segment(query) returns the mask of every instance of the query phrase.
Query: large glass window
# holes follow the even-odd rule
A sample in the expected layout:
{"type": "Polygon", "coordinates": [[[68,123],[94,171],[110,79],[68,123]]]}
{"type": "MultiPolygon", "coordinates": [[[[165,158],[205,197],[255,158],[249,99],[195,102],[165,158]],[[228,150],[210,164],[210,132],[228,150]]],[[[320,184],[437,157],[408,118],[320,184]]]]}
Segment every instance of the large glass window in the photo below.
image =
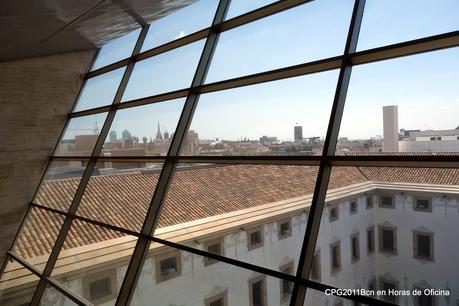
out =
{"type": "Polygon", "coordinates": [[[241,76],[308,62],[342,54],[352,10],[352,1],[346,0],[321,0],[305,4],[255,22],[242,26],[221,34],[209,71],[206,81],[208,83],[241,76]]]}
{"type": "MultiPolygon", "coordinates": [[[[102,47],[78,99],[31,203],[0,279],[0,305],[29,304],[33,295],[44,305],[70,305],[80,297],[96,305],[130,304],[135,305],[275,306],[304,305],[356,305],[361,302],[371,305],[378,299],[405,305],[454,303],[459,300],[458,253],[459,166],[456,156],[459,152],[458,103],[459,40],[456,1],[402,1],[349,0],[281,1],[266,0],[240,1],[199,0],[179,4],[185,7],[152,23],[143,37],[139,29],[102,47]],[[327,288],[383,290],[422,288],[438,290],[431,300],[424,294],[418,298],[371,292],[367,297],[326,295],[327,288]],[[117,92],[123,103],[112,103],[117,92]]],[[[170,4],[162,1],[152,4],[166,7],[170,4]]]]}
{"type": "Polygon", "coordinates": [[[438,0],[434,2],[427,0],[418,0],[414,3],[409,0],[387,0],[383,1],[373,0],[368,0],[365,5],[365,13],[362,24],[358,47],[359,50],[363,50],[406,41],[457,30],[459,29],[459,21],[456,14],[459,10],[459,3],[454,0],[438,0]]]}
{"type": "Polygon", "coordinates": [[[204,45],[204,41],[198,41],[159,55],[144,60],[136,64],[123,96],[122,101],[128,101],[186,88],[190,86],[199,60],[202,49],[204,45]]]}

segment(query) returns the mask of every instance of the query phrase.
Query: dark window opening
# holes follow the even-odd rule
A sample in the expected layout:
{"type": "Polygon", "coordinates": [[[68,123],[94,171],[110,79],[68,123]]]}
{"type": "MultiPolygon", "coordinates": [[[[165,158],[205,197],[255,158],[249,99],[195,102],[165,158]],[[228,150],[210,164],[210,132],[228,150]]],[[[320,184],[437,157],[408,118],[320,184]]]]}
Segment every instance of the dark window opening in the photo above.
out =
{"type": "Polygon", "coordinates": [[[99,280],[91,282],[89,285],[89,290],[90,298],[91,300],[95,300],[108,296],[112,294],[111,282],[111,278],[104,278],[99,280]]]}

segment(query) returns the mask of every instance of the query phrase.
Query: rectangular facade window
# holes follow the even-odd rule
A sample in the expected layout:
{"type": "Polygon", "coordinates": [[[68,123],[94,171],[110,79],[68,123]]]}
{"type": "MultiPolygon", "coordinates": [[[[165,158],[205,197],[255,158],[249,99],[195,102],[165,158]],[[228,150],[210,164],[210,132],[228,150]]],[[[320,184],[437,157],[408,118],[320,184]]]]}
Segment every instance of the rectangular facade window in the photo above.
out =
{"type": "Polygon", "coordinates": [[[329,207],[329,221],[331,222],[339,219],[339,207],[336,205],[329,207]]]}
{"type": "Polygon", "coordinates": [[[209,298],[204,301],[204,306],[226,306],[228,305],[227,296],[227,291],[225,291],[221,293],[209,298]]]}
{"type": "Polygon", "coordinates": [[[252,250],[263,246],[264,242],[263,231],[263,227],[259,227],[257,228],[251,229],[247,231],[248,251],[252,250]]]}
{"type": "Polygon", "coordinates": [[[374,226],[367,228],[367,253],[370,254],[374,253],[375,249],[375,233],[374,226]]]}
{"type": "MultiPolygon", "coordinates": [[[[219,255],[224,255],[224,245],[223,238],[219,238],[211,240],[205,242],[204,244],[204,248],[207,252],[219,255]]],[[[204,258],[204,264],[205,266],[218,262],[217,260],[211,258],[205,257],[204,258]]]]}
{"type": "Polygon", "coordinates": [[[366,197],[366,208],[369,209],[373,208],[374,204],[374,200],[372,195],[370,195],[366,197]]]}
{"type": "Polygon", "coordinates": [[[176,277],[181,275],[181,258],[180,253],[178,250],[177,252],[169,253],[157,256],[156,256],[155,260],[156,272],[156,281],[157,283],[169,280],[176,277]]]}
{"type": "Polygon", "coordinates": [[[385,208],[394,208],[394,197],[389,195],[383,195],[381,196],[380,197],[379,206],[385,208]]]}
{"type": "MultiPolygon", "coordinates": [[[[283,280],[280,280],[280,286],[281,304],[289,302],[293,288],[293,284],[289,281],[285,280],[281,279],[283,280]]],[[[294,266],[293,262],[291,262],[287,264],[280,267],[280,271],[286,274],[290,274],[290,275],[294,273],[294,266]]]]}
{"type": "Polygon", "coordinates": [[[116,269],[111,269],[105,271],[99,272],[85,276],[82,281],[83,285],[83,296],[88,300],[95,304],[101,304],[116,298],[117,292],[116,286],[117,282],[116,275],[116,269]]]}
{"type": "Polygon", "coordinates": [[[353,201],[351,201],[350,204],[350,214],[354,214],[358,212],[358,207],[357,200],[353,201]]]}
{"type": "MultiPolygon", "coordinates": [[[[435,297],[432,295],[428,295],[422,294],[418,296],[414,296],[415,304],[415,305],[424,306],[435,306],[435,297]]],[[[423,292],[426,288],[415,287],[415,289],[419,290],[423,292]]],[[[458,302],[459,304],[459,301],[458,302]]]]}
{"type": "Polygon", "coordinates": [[[389,290],[398,290],[398,282],[390,280],[387,280],[383,278],[380,278],[380,286],[382,291],[383,289],[386,293],[386,295],[382,296],[385,301],[388,302],[396,304],[397,302],[397,296],[395,295],[389,295],[389,290]]]}
{"type": "Polygon", "coordinates": [[[311,269],[310,276],[311,274],[310,278],[315,281],[320,282],[321,278],[321,267],[320,254],[320,250],[317,250],[314,255],[311,269]]]}
{"type": "MultiPolygon", "coordinates": [[[[373,279],[369,281],[368,286],[368,290],[372,291],[376,294],[377,289],[376,286],[376,279],[373,279]]],[[[374,294],[370,295],[373,296],[374,296],[374,294]]]]}
{"type": "Polygon", "coordinates": [[[340,241],[338,241],[330,245],[330,249],[331,267],[331,273],[333,274],[339,272],[341,269],[341,258],[340,245],[340,241]]]}
{"type": "Polygon", "coordinates": [[[433,233],[429,233],[413,231],[413,250],[414,254],[413,255],[414,257],[419,259],[433,261],[434,257],[433,238],[433,233]]]}
{"type": "Polygon", "coordinates": [[[288,219],[278,222],[278,239],[280,240],[291,236],[292,232],[292,228],[291,221],[290,219],[288,219]]]}
{"type": "Polygon", "coordinates": [[[352,262],[356,262],[360,260],[360,248],[359,235],[358,233],[351,235],[351,248],[352,256],[351,258],[352,262]]]}
{"type": "Polygon", "coordinates": [[[413,209],[416,211],[428,212],[432,212],[432,204],[430,199],[426,198],[415,198],[414,201],[414,205],[413,209]]]}
{"type": "Polygon", "coordinates": [[[267,306],[266,285],[266,280],[264,276],[260,276],[255,278],[251,280],[249,280],[249,292],[250,306],[267,306]]]}
{"type": "Polygon", "coordinates": [[[379,227],[379,251],[384,253],[393,254],[397,254],[397,244],[396,233],[396,229],[392,227],[380,226],[379,227]]]}

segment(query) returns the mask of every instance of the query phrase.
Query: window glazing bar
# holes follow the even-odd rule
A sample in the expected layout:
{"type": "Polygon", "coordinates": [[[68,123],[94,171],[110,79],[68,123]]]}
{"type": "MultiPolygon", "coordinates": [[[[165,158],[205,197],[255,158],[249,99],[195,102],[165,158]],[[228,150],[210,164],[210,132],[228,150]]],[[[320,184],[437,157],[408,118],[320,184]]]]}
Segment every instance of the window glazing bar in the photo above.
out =
{"type": "MultiPolygon", "coordinates": [[[[91,155],[91,158],[85,170],[80,182],[77,190],[68,211],[69,215],[67,215],[61,228],[48,260],[43,271],[43,276],[40,280],[34,294],[31,304],[33,306],[38,305],[46,288],[46,278],[50,276],[64,243],[73,221],[71,215],[76,213],[82,197],[96,164],[97,158],[101,151],[104,142],[116,113],[116,109],[111,109],[106,118],[91,155]]],[[[113,104],[120,103],[121,99],[130,77],[135,64],[136,63],[131,63],[126,69],[113,101],[113,104]]],[[[132,54],[139,53],[149,27],[144,27],[139,36],[132,54]]]]}
{"type": "MultiPolygon", "coordinates": [[[[175,161],[167,159],[163,167],[141,231],[142,235],[152,235],[159,218],[166,195],[177,165],[175,161]]],[[[150,246],[150,240],[140,238],[137,243],[132,256],[117,300],[116,305],[125,305],[129,304],[132,298],[142,267],[150,246]]],[[[180,152],[180,148],[192,119],[199,98],[199,94],[190,91],[185,102],[177,127],[168,152],[168,156],[178,156],[180,152]]],[[[219,35],[216,31],[210,33],[206,40],[192,83],[192,87],[194,87],[202,85],[208,70],[212,56],[215,50],[219,35]]],[[[220,0],[212,23],[213,26],[223,21],[230,5],[230,0],[220,0]]]]}
{"type": "MultiPolygon", "coordinates": [[[[110,105],[69,114],[69,118],[79,117],[108,111],[112,107],[119,109],[127,108],[159,102],[188,96],[190,91],[205,93],[251,85],[293,77],[338,69],[342,66],[343,56],[334,57],[282,68],[207,84],[201,84],[190,88],[180,89],[175,91],[124,102],[117,105],[110,105]]],[[[353,65],[369,64],[373,62],[429,52],[459,46],[459,31],[455,31],[447,33],[414,40],[405,42],[348,54],[347,60],[353,65]]]]}
{"type": "MultiPolygon", "coordinates": [[[[309,279],[310,272],[315,251],[315,247],[319,230],[326,194],[331,173],[331,166],[327,156],[334,155],[346,97],[351,75],[352,66],[349,60],[349,54],[355,52],[364,11],[365,0],[355,0],[353,11],[345,47],[344,52],[344,56],[338,80],[331,113],[323,150],[322,159],[320,165],[312,201],[304,239],[298,263],[297,276],[299,278],[309,279]]],[[[290,303],[291,306],[303,306],[305,301],[306,288],[295,282],[290,303]]]]}

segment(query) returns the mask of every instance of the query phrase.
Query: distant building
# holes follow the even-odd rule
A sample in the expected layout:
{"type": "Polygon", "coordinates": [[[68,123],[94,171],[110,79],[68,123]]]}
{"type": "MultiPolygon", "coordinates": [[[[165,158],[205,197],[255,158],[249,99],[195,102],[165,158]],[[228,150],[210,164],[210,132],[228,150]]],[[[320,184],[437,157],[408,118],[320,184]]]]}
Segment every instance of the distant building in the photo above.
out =
{"type": "Polygon", "coordinates": [[[117,141],[117,132],[115,131],[110,131],[109,136],[109,142],[113,143],[117,141]]]}
{"type": "Polygon", "coordinates": [[[127,140],[131,138],[132,137],[131,133],[127,130],[124,130],[122,133],[122,138],[123,140],[127,140]]]}
{"type": "Polygon", "coordinates": [[[164,132],[164,140],[168,140],[170,137],[170,136],[167,130],[164,132]]]}
{"type": "Polygon", "coordinates": [[[399,142],[398,125],[398,105],[392,105],[390,106],[383,106],[383,152],[399,152],[398,140],[399,142]]]}
{"type": "Polygon", "coordinates": [[[459,129],[452,129],[448,130],[410,131],[399,141],[400,152],[459,152],[459,129]]]}
{"type": "Polygon", "coordinates": [[[299,140],[303,139],[302,126],[296,125],[294,128],[294,139],[295,141],[299,141],[299,140]]]}
{"type": "Polygon", "coordinates": [[[267,136],[263,136],[259,138],[260,142],[261,143],[265,145],[275,143],[277,143],[277,137],[267,136]]]}
{"type": "Polygon", "coordinates": [[[156,140],[162,141],[163,139],[162,132],[161,134],[160,125],[158,121],[158,123],[156,136],[156,140]]]}

